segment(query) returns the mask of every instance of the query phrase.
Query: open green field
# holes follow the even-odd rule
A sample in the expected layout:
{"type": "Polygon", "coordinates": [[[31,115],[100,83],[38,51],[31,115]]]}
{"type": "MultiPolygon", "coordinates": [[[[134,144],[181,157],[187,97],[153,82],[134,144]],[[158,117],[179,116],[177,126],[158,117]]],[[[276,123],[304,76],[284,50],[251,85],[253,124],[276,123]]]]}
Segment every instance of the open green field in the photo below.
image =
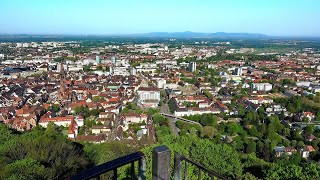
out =
{"type": "Polygon", "coordinates": [[[277,48],[271,47],[266,47],[264,48],[255,48],[255,52],[253,52],[257,54],[264,53],[279,53],[281,54],[286,53],[300,49],[297,47],[287,47],[279,48],[281,47],[277,48]]]}

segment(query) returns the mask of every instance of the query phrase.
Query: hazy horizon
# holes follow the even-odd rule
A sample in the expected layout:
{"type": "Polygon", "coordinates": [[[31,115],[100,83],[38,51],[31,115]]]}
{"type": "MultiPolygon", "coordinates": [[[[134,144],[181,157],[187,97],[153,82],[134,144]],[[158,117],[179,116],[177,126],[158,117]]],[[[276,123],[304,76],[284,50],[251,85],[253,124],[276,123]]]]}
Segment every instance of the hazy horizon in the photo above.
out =
{"type": "MultiPolygon", "coordinates": [[[[13,35],[11,36],[20,35],[40,36],[88,36],[115,37],[119,36],[120,37],[127,37],[125,36],[132,37],[139,37],[139,35],[142,35],[141,37],[147,37],[143,35],[146,35],[154,33],[183,33],[188,31],[183,31],[179,32],[155,32],[137,33],[117,33],[119,34],[114,33],[102,34],[104,33],[99,34],[89,33],[84,34],[76,33],[1,33],[0,31],[0,35],[9,35],[7,36],[13,35]]],[[[189,31],[187,32],[198,33],[217,33],[236,34],[248,34],[255,35],[253,34],[261,35],[265,35],[266,37],[275,38],[320,38],[320,35],[313,35],[315,36],[309,35],[271,35],[260,33],[237,32],[197,32],[189,31]]],[[[153,36],[156,37],[158,36],[153,36]]]]}
{"type": "Polygon", "coordinates": [[[208,0],[186,1],[178,0],[173,2],[168,0],[158,1],[137,0],[137,1],[122,0],[116,1],[112,0],[108,1],[70,0],[66,1],[58,0],[46,0],[48,1],[34,0],[25,1],[19,0],[0,0],[0,10],[5,18],[0,18],[0,34],[33,34],[56,35],[122,35],[139,34],[157,32],[183,32],[187,31],[203,33],[213,33],[217,32],[236,33],[247,33],[262,34],[270,36],[297,37],[320,37],[320,28],[318,8],[320,5],[320,1],[308,0],[284,0],[279,2],[275,0],[263,1],[245,0],[241,1],[233,0],[229,0],[221,2],[216,2],[208,0]]]}

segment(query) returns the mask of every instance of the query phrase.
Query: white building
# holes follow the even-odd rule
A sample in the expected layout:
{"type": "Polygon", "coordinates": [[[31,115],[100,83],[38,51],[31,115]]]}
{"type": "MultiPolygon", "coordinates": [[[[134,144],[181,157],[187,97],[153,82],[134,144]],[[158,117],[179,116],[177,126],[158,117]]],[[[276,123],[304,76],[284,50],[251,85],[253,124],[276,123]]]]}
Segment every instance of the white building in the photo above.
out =
{"type": "Polygon", "coordinates": [[[311,83],[312,82],[306,81],[298,81],[300,82],[296,82],[296,85],[299,87],[309,87],[311,83]]]}
{"type": "Polygon", "coordinates": [[[161,79],[157,81],[157,86],[159,89],[163,89],[165,84],[166,84],[166,80],[165,79],[161,79]]]}
{"type": "Polygon", "coordinates": [[[314,87],[313,87],[312,91],[315,93],[319,93],[320,91],[320,86],[316,86],[314,87]]]}
{"type": "Polygon", "coordinates": [[[83,71],[83,66],[81,65],[75,65],[77,66],[73,65],[68,65],[68,69],[67,67],[68,71],[78,72],[79,71],[83,71]]]}
{"type": "Polygon", "coordinates": [[[180,117],[193,115],[210,114],[219,114],[221,111],[219,109],[213,108],[180,108],[182,109],[178,109],[174,112],[174,116],[180,117]]]}
{"type": "Polygon", "coordinates": [[[140,123],[145,122],[146,124],[148,116],[145,114],[139,114],[128,112],[130,113],[126,113],[122,115],[121,119],[123,119],[126,123],[130,124],[131,123],[140,123]]]}
{"type": "Polygon", "coordinates": [[[39,126],[40,125],[45,128],[47,128],[47,126],[49,122],[53,122],[55,125],[60,126],[69,127],[69,126],[72,122],[73,120],[74,122],[74,116],[66,116],[64,117],[55,117],[41,118],[39,122],[39,126]]]}
{"type": "Polygon", "coordinates": [[[134,77],[137,73],[137,71],[135,67],[131,67],[130,71],[131,75],[134,75],[134,77]]]}
{"type": "Polygon", "coordinates": [[[138,105],[144,107],[149,107],[156,108],[158,106],[160,99],[160,92],[158,88],[150,87],[141,87],[137,90],[138,96],[138,105]]]}
{"type": "Polygon", "coordinates": [[[49,117],[41,118],[39,122],[39,125],[43,126],[41,127],[47,128],[48,123],[53,122],[55,125],[60,126],[68,127],[74,122],[76,122],[79,127],[83,126],[84,124],[84,118],[82,116],[78,116],[76,117],[69,115],[71,116],[59,117],[49,117]]]}
{"type": "Polygon", "coordinates": [[[31,45],[28,43],[23,43],[23,45],[22,46],[27,48],[28,47],[31,45]]]}
{"type": "Polygon", "coordinates": [[[97,65],[96,60],[92,59],[84,59],[83,61],[82,59],[83,65],[87,65],[91,64],[96,65],[96,63],[97,65]]]}
{"type": "Polygon", "coordinates": [[[190,62],[189,65],[189,70],[192,72],[196,71],[196,62],[190,62]]]}
{"type": "Polygon", "coordinates": [[[22,47],[22,43],[16,43],[16,46],[17,48],[22,47]]]}
{"type": "Polygon", "coordinates": [[[130,74],[129,70],[127,69],[129,68],[123,67],[110,67],[110,74],[116,75],[129,76],[130,74]]]}
{"type": "Polygon", "coordinates": [[[272,84],[268,83],[253,83],[251,86],[252,89],[259,91],[268,91],[272,90],[272,86],[273,88],[272,84]]]}

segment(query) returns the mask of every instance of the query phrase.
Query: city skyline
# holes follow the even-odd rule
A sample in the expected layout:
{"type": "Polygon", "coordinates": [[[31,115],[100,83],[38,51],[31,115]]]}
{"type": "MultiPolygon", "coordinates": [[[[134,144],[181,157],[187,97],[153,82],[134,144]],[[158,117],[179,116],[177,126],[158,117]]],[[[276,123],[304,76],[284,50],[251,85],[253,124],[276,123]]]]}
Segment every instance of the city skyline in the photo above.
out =
{"type": "Polygon", "coordinates": [[[320,179],[320,136],[320,29],[318,8],[320,3],[313,0],[283,0],[279,1],[245,0],[176,0],[172,1],[132,0],[0,0],[0,179],[142,179],[209,179],[320,179]]]}
{"type": "Polygon", "coordinates": [[[0,18],[0,34],[59,34],[92,35],[131,34],[157,32],[182,32],[187,31],[209,33],[219,32],[236,33],[255,33],[264,34],[272,36],[304,36],[313,37],[320,36],[320,24],[315,21],[320,16],[317,12],[320,2],[310,0],[304,1],[295,0],[291,1],[286,0],[279,2],[274,0],[261,2],[246,0],[241,2],[233,0],[222,2],[213,2],[206,0],[185,2],[180,0],[172,2],[170,1],[152,2],[141,0],[133,2],[125,0],[119,1],[108,1],[106,2],[98,0],[93,2],[85,0],[77,1],[41,1],[33,0],[24,2],[19,0],[14,1],[2,0],[0,3],[0,10],[3,14],[7,14],[6,18],[0,18]]]}

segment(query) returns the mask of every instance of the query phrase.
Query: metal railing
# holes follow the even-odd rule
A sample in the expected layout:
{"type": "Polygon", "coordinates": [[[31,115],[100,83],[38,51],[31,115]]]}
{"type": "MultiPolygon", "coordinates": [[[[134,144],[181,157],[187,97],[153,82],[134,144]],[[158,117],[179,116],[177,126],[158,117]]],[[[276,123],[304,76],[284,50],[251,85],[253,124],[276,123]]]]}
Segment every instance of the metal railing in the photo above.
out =
{"type": "Polygon", "coordinates": [[[119,158],[105,163],[84,171],[70,178],[72,180],[86,180],[95,178],[96,179],[100,179],[100,175],[113,171],[113,179],[116,180],[118,177],[117,169],[128,164],[131,164],[131,178],[132,180],[136,179],[141,180],[145,180],[146,178],[145,173],[146,169],[145,154],[139,151],[119,158]],[[137,160],[138,162],[138,176],[136,176],[135,172],[135,168],[134,164],[137,160]]]}
{"type": "Polygon", "coordinates": [[[195,167],[198,168],[198,180],[201,180],[202,172],[206,173],[213,180],[216,178],[224,180],[229,179],[217,173],[206,168],[202,165],[191,160],[177,153],[175,153],[174,158],[174,180],[181,180],[182,178],[182,163],[184,160],[184,179],[187,180],[188,176],[188,164],[190,164],[195,167]]]}
{"type": "MultiPolygon", "coordinates": [[[[130,172],[132,180],[138,179],[139,180],[146,180],[146,166],[145,155],[141,152],[137,152],[105,163],[94,167],[78,174],[70,178],[72,180],[77,180],[100,179],[100,177],[107,179],[111,179],[116,180],[118,177],[117,169],[121,167],[126,165],[131,164],[130,172]],[[135,169],[135,162],[138,161],[138,176],[136,176],[135,169]],[[109,172],[114,174],[106,178],[104,175],[109,172]]],[[[152,180],[170,180],[170,168],[170,159],[171,150],[166,146],[158,146],[153,149],[152,162],[152,180]]],[[[182,180],[182,162],[184,162],[184,179],[187,180],[188,170],[188,163],[198,169],[198,179],[208,179],[208,177],[212,179],[224,179],[222,180],[229,179],[217,173],[206,168],[202,165],[187,158],[175,152],[174,159],[174,180],[182,180]],[[202,176],[203,173],[207,173],[202,176]]]]}

